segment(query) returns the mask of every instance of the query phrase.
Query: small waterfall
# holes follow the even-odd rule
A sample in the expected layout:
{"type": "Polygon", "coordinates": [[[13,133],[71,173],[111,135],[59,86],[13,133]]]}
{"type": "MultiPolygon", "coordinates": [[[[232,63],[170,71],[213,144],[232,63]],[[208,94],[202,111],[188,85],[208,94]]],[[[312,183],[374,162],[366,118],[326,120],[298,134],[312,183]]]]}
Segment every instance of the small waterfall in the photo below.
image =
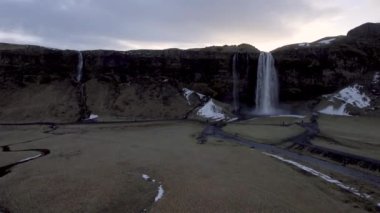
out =
{"type": "Polygon", "coordinates": [[[256,101],[256,113],[261,114],[272,114],[276,113],[279,101],[278,82],[277,72],[274,65],[274,59],[271,53],[261,52],[259,57],[257,75],[256,101]]]}
{"type": "Polygon", "coordinates": [[[76,80],[78,83],[82,81],[83,69],[83,56],[81,51],[78,51],[78,58],[77,71],[76,80]]]}
{"type": "Polygon", "coordinates": [[[79,104],[80,112],[79,111],[80,116],[79,121],[82,121],[88,119],[90,113],[87,106],[86,87],[84,82],[83,81],[83,68],[84,62],[83,55],[81,51],[78,51],[78,61],[76,69],[76,75],[75,80],[77,84],[78,104],[79,104]]]}
{"type": "Polygon", "coordinates": [[[239,111],[239,76],[237,67],[238,61],[238,55],[236,52],[233,56],[232,72],[233,76],[233,109],[235,113],[239,111]]]}

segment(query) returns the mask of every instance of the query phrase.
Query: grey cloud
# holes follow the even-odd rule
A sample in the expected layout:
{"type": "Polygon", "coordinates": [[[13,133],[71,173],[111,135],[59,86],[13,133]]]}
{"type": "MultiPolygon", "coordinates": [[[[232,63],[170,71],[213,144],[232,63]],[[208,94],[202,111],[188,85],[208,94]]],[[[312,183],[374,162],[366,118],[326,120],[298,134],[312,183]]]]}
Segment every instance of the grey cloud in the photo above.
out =
{"type": "Polygon", "coordinates": [[[178,0],[110,0],[106,1],[96,0],[63,0],[59,1],[43,0],[0,0],[0,30],[5,31],[20,30],[25,33],[42,38],[43,43],[58,47],[67,47],[75,49],[84,48],[117,48],[117,39],[124,40],[155,42],[197,43],[210,42],[214,39],[235,34],[250,35],[258,40],[264,38],[270,39],[292,35],[295,29],[293,23],[307,23],[318,17],[330,15],[337,12],[337,8],[321,9],[315,8],[304,0],[178,0]]]}

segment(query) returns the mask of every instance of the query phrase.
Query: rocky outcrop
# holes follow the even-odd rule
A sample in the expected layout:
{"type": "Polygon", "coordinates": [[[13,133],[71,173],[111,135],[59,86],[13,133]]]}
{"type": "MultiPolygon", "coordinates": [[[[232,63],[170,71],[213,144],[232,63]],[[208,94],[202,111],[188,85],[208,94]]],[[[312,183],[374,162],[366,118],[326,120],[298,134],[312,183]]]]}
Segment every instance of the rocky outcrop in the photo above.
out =
{"type": "Polygon", "coordinates": [[[367,23],[350,31],[347,36],[342,36],[325,38],[309,44],[305,43],[289,45],[275,50],[272,53],[275,58],[280,80],[280,96],[283,101],[302,100],[309,100],[317,97],[321,95],[331,93],[348,85],[355,82],[367,85],[376,70],[380,70],[380,37],[377,36],[380,30],[380,24],[367,23]]]}

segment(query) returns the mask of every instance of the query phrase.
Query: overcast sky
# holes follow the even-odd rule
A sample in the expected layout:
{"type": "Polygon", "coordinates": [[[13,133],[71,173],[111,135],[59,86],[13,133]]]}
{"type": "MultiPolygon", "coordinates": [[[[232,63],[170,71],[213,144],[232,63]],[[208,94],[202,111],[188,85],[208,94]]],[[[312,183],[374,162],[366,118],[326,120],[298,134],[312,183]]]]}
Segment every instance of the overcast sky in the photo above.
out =
{"type": "Polygon", "coordinates": [[[262,50],[268,51],[281,46],[292,43],[309,42],[328,36],[346,34],[348,30],[366,22],[380,22],[380,0],[0,0],[0,42],[21,43],[35,44],[58,48],[79,49],[115,49],[120,50],[148,48],[157,49],[176,47],[181,48],[201,47],[215,45],[249,43],[262,50]]]}

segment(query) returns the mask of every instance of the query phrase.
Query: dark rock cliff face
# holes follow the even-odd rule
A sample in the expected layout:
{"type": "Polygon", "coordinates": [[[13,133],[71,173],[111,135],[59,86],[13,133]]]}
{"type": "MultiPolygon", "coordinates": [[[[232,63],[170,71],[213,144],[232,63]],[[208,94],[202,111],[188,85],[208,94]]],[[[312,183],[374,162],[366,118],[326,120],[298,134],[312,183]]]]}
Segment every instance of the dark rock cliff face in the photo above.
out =
{"type": "Polygon", "coordinates": [[[182,50],[177,49],[158,51],[151,51],[147,50],[122,52],[106,51],[88,51],[84,52],[85,64],[85,74],[86,80],[90,80],[94,79],[100,82],[109,83],[113,85],[126,84],[136,84],[148,86],[154,84],[165,85],[169,84],[180,90],[185,87],[192,89],[228,103],[232,102],[232,58],[234,54],[238,54],[238,70],[240,78],[240,94],[241,98],[244,102],[252,104],[253,94],[247,94],[251,83],[255,81],[255,76],[251,75],[256,71],[259,50],[252,47],[242,45],[237,47],[216,47],[200,49],[182,50]]]}
{"type": "Polygon", "coordinates": [[[255,80],[251,76],[257,65],[258,50],[249,45],[213,47],[200,49],[181,50],[177,49],[161,50],[141,50],[124,52],[106,51],[84,51],[84,71],[87,84],[87,94],[89,107],[94,113],[109,114],[106,116],[113,116],[133,118],[180,118],[187,114],[194,107],[188,105],[182,94],[182,88],[188,88],[228,103],[232,103],[232,58],[235,53],[239,61],[237,69],[239,73],[240,80],[239,89],[241,100],[249,104],[253,104],[253,97],[249,90],[255,80]],[[103,88],[104,94],[100,96],[96,88],[103,88]]]}
{"type": "Polygon", "coordinates": [[[77,100],[77,91],[72,83],[72,79],[77,61],[77,53],[74,51],[64,51],[34,46],[4,44],[0,44],[0,123],[21,121],[25,122],[44,121],[75,121],[79,116],[79,108],[77,100]]]}
{"type": "Polygon", "coordinates": [[[259,51],[254,47],[247,45],[216,47],[186,50],[171,49],[167,50],[142,50],[122,52],[118,51],[83,51],[84,67],[83,71],[84,77],[82,81],[84,86],[86,105],[82,104],[80,92],[81,88],[75,80],[78,53],[74,51],[64,51],[34,46],[0,44],[0,82],[2,86],[0,106],[0,122],[18,121],[74,121],[88,116],[91,112],[111,120],[118,116],[127,119],[145,119],[182,118],[194,106],[189,106],[182,94],[183,87],[189,88],[226,102],[232,102],[232,58],[235,53],[238,59],[237,69],[240,78],[239,89],[242,101],[252,105],[254,97],[250,89],[255,81],[255,73],[259,51]]]}
{"type": "Polygon", "coordinates": [[[283,101],[302,100],[309,100],[324,94],[331,93],[353,82],[362,82],[367,85],[376,70],[380,70],[380,24],[367,23],[350,31],[347,36],[332,37],[319,40],[309,44],[298,44],[290,45],[277,49],[272,52],[275,58],[280,80],[280,96],[283,101]]]}
{"type": "Polygon", "coordinates": [[[43,84],[58,80],[69,79],[75,70],[75,68],[77,61],[77,53],[74,51],[65,51],[41,47],[37,46],[25,45],[0,44],[0,73],[1,77],[0,80],[2,86],[13,84],[19,86],[25,86],[30,83],[39,83],[43,84]]]}

